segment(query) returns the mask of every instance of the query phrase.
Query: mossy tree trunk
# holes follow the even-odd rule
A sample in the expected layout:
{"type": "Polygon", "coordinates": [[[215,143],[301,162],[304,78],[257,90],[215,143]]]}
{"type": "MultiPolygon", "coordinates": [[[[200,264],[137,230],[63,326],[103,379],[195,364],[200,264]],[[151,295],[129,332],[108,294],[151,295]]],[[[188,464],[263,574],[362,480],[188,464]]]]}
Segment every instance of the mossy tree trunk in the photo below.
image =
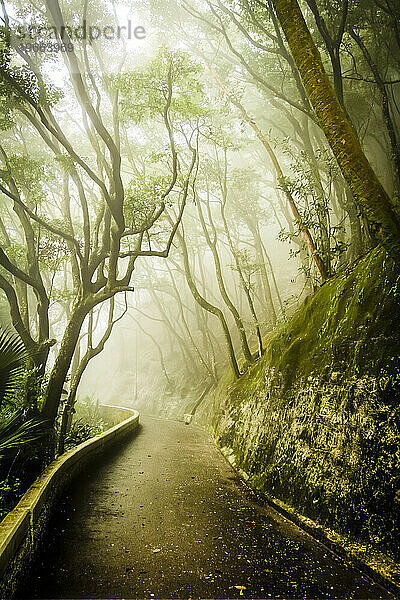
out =
{"type": "Polygon", "coordinates": [[[400,222],[390,199],[376,175],[362,149],[359,140],[334,91],[323,65],[321,57],[315,45],[297,0],[272,0],[277,15],[303,82],[304,87],[345,179],[363,213],[369,222],[373,233],[383,244],[386,249],[398,260],[400,259],[400,222]]]}
{"type": "Polygon", "coordinates": [[[77,354],[77,349],[81,347],[78,340],[76,347],[72,361],[79,360],[78,364],[74,366],[74,370],[71,369],[71,384],[68,397],[62,414],[60,430],[58,451],[60,455],[64,452],[65,440],[67,434],[71,423],[79,385],[87,366],[91,360],[102,352],[107,341],[110,337],[114,326],[126,313],[128,309],[126,294],[125,295],[125,308],[119,317],[114,318],[115,304],[115,297],[113,296],[109,299],[108,320],[107,326],[100,340],[97,345],[93,345],[93,335],[97,324],[93,324],[93,308],[89,313],[87,337],[88,337],[86,352],[80,360],[80,350],[77,354]]]}
{"type": "Polygon", "coordinates": [[[53,424],[56,417],[64,384],[72,359],[84,319],[95,303],[91,303],[89,299],[78,304],[73,310],[72,317],[66,327],[61,343],[59,351],[49,378],[42,409],[42,417],[50,423],[53,424]]]}

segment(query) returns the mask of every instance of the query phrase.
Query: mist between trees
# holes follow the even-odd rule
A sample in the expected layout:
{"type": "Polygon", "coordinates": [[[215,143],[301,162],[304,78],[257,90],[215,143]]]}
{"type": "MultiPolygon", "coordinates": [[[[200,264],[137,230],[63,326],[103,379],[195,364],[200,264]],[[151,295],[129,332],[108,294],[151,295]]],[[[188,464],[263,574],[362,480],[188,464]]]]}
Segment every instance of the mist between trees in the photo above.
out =
{"type": "Polygon", "coordinates": [[[51,435],[48,447],[62,449],[76,399],[86,395],[155,412],[172,414],[184,399],[195,398],[229,367],[237,378],[262,355],[269,332],[292,313],[298,303],[338,271],[344,270],[371,247],[381,243],[395,260],[399,254],[398,192],[400,169],[398,117],[400,48],[399,7],[393,0],[306,0],[280,0],[228,2],[211,1],[64,2],[49,0],[43,3],[4,2],[1,31],[0,258],[1,322],[17,331],[28,356],[22,384],[13,398],[4,399],[1,409],[7,415],[20,408],[25,419],[39,419],[57,430],[58,441],[51,435]],[[70,52],[27,52],[11,32],[34,24],[63,31],[64,43],[69,44],[68,23],[87,22],[100,29],[125,23],[127,15],[147,32],[144,40],[75,39],[70,52]]]}

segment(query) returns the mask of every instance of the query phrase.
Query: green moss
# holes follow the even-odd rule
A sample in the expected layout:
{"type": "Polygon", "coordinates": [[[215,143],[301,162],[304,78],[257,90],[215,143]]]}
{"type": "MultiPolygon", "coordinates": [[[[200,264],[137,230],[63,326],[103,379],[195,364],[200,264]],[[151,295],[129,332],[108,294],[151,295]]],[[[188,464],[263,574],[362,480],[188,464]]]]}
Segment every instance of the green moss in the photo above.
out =
{"type": "Polygon", "coordinates": [[[341,274],[326,282],[317,293],[296,312],[292,319],[279,330],[271,341],[265,361],[286,375],[286,382],[290,385],[299,372],[303,378],[315,371],[322,372],[346,369],[348,375],[377,374],[384,368],[389,366],[386,346],[382,346],[378,338],[394,338],[390,350],[391,357],[399,357],[400,337],[395,335],[397,323],[396,319],[400,317],[400,278],[391,261],[383,250],[377,248],[345,273],[341,274]]]}
{"type": "Polygon", "coordinates": [[[238,466],[248,472],[250,484],[256,489],[278,498],[320,522],[397,552],[400,532],[400,339],[400,277],[394,265],[382,249],[375,249],[346,271],[327,281],[314,296],[308,298],[288,322],[273,332],[265,342],[266,354],[236,382],[227,373],[199,411],[199,417],[209,424],[219,444],[230,449],[238,466]]]}

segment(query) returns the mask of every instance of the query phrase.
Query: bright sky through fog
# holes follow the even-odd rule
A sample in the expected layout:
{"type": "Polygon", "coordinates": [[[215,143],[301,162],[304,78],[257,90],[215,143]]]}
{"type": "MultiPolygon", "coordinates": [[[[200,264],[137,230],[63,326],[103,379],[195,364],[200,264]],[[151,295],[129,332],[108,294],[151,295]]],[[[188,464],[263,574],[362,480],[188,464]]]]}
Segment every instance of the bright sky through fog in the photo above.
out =
{"type": "MultiPolygon", "coordinates": [[[[122,35],[125,41],[127,54],[127,64],[131,63],[132,58],[139,53],[141,54],[146,51],[149,43],[149,32],[142,18],[136,14],[127,6],[121,3],[116,2],[114,5],[116,16],[115,22],[107,22],[99,25],[100,29],[108,25],[113,27],[115,39],[104,39],[103,31],[97,44],[101,46],[100,54],[103,54],[105,64],[109,67],[114,58],[117,65],[118,56],[122,56],[123,49],[121,40],[117,39],[117,31],[120,26],[122,35]],[[135,29],[138,28],[139,33],[135,37],[135,29]],[[130,39],[128,39],[128,26],[130,30],[130,39]]],[[[65,84],[66,78],[66,72],[60,50],[59,52],[46,52],[47,58],[43,67],[49,78],[56,86],[61,87],[65,84]]],[[[7,9],[12,29],[17,29],[18,26],[28,26],[28,22],[25,22],[18,18],[14,7],[8,4],[7,9]]],[[[97,26],[97,23],[91,23],[89,14],[86,20],[87,30],[93,25],[97,26]]],[[[79,47],[82,43],[76,40],[73,40],[78,55],[80,54],[79,47]]],[[[83,18],[81,14],[77,14],[78,18],[76,24],[82,25],[83,18]]],[[[29,38],[29,33],[24,41],[32,44],[35,40],[29,38]]],[[[35,49],[31,48],[29,54],[33,54],[35,49]]],[[[67,27],[72,24],[64,22],[67,27]]],[[[92,58],[90,50],[88,58],[92,58]]],[[[20,62],[17,58],[16,65],[20,62]]],[[[55,41],[53,37],[50,41],[55,41]]]]}

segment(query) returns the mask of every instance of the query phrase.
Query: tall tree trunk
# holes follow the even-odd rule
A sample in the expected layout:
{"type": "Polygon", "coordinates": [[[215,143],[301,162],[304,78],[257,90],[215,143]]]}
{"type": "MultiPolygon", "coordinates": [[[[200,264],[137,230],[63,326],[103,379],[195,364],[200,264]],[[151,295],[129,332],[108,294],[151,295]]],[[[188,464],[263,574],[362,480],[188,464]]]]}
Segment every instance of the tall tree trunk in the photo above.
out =
{"type": "MultiPolygon", "coordinates": [[[[218,338],[213,329],[209,327],[209,317],[208,319],[209,312],[201,309],[200,305],[197,302],[196,305],[199,315],[201,315],[202,322],[202,326],[200,328],[204,333],[209,345],[211,349],[211,354],[216,375],[217,379],[217,370],[216,351],[220,357],[223,352],[223,349],[218,338]]],[[[204,268],[204,264],[199,251],[197,254],[197,260],[199,268],[200,280],[202,285],[202,289],[205,290],[207,289],[206,282],[206,278],[204,268]]]]}
{"type": "Polygon", "coordinates": [[[74,407],[76,400],[76,395],[83,374],[89,362],[90,358],[88,354],[85,354],[83,358],[79,363],[75,371],[67,399],[62,412],[58,446],[58,454],[63,454],[65,447],[65,438],[71,426],[73,412],[75,412],[74,407]]]}
{"type": "Polygon", "coordinates": [[[270,269],[271,275],[272,280],[274,285],[276,295],[282,315],[284,313],[284,309],[283,304],[278,285],[276,279],[274,269],[269,255],[263,242],[261,241],[262,250],[264,255],[267,260],[270,269]]]}
{"type": "Polygon", "coordinates": [[[262,244],[259,230],[257,224],[249,220],[247,223],[252,235],[256,256],[256,261],[259,267],[264,294],[264,300],[267,310],[269,323],[273,326],[276,324],[277,316],[272,297],[271,289],[264,259],[262,244]]]}
{"type": "Polygon", "coordinates": [[[198,303],[196,301],[195,305],[195,309],[197,324],[197,326],[202,335],[202,345],[203,351],[206,355],[211,366],[212,371],[214,380],[218,382],[218,377],[216,357],[214,347],[206,322],[207,311],[202,310],[198,303]]]}
{"type": "Polygon", "coordinates": [[[191,272],[188,253],[186,243],[183,236],[177,230],[176,235],[182,251],[185,275],[188,286],[196,302],[205,310],[217,316],[221,324],[224,334],[230,360],[233,371],[236,378],[240,378],[240,372],[236,358],[231,336],[226,320],[222,311],[217,307],[208,302],[199,292],[194,282],[191,272]]]}
{"type": "Polygon", "coordinates": [[[98,323],[98,319],[95,325],[93,323],[93,308],[89,313],[87,337],[87,348],[85,353],[81,360],[77,359],[80,357],[80,339],[78,338],[73,358],[73,364],[71,370],[71,375],[72,379],[68,397],[62,415],[59,440],[59,454],[64,453],[64,448],[65,438],[71,423],[75,405],[77,392],[82,377],[89,363],[92,359],[103,351],[104,347],[112,332],[114,325],[126,314],[128,307],[127,301],[125,296],[125,310],[118,318],[114,319],[115,301],[115,297],[111,296],[109,304],[108,322],[106,328],[100,340],[97,345],[93,346],[93,335],[98,323]],[[78,364],[74,363],[76,360],[80,360],[78,364]]]}
{"type": "Polygon", "coordinates": [[[63,336],[58,354],[51,372],[45,394],[44,403],[42,409],[42,417],[52,425],[56,419],[62,391],[76,345],[84,319],[92,307],[89,303],[83,301],[73,309],[71,317],[68,323],[63,336]]]}
{"type": "Polygon", "coordinates": [[[184,306],[177,286],[172,271],[169,267],[167,262],[166,266],[168,270],[178,306],[179,306],[179,316],[184,326],[185,330],[194,349],[194,350],[205,370],[211,378],[216,383],[213,372],[211,367],[205,359],[202,354],[199,348],[194,339],[188,323],[184,313],[184,306]]]}
{"type": "Polygon", "coordinates": [[[269,156],[276,172],[277,179],[281,186],[289,205],[294,219],[303,235],[309,249],[310,255],[318,270],[323,281],[327,279],[328,275],[325,265],[317,250],[312,236],[302,219],[294,199],[288,187],[279,162],[276,155],[266,137],[251,116],[247,112],[244,107],[227,89],[218,76],[213,68],[208,63],[208,66],[221,89],[233,105],[237,107],[241,113],[244,119],[250,126],[253,130],[256,136],[263,145],[269,156]]]}
{"type": "Polygon", "coordinates": [[[241,286],[245,294],[252,317],[258,341],[259,354],[260,358],[264,353],[262,339],[259,323],[251,294],[249,286],[245,280],[238,256],[237,251],[235,250],[232,238],[225,215],[225,202],[221,202],[221,215],[225,232],[232,255],[235,261],[236,269],[238,273],[241,286]]]}
{"type": "Polygon", "coordinates": [[[245,360],[249,363],[253,362],[254,358],[250,350],[243,322],[237,309],[230,298],[227,292],[222,273],[222,268],[220,259],[217,248],[217,237],[216,230],[213,223],[208,202],[208,214],[211,227],[213,231],[213,240],[208,231],[204,218],[201,206],[201,200],[197,197],[197,208],[201,224],[206,241],[212,253],[215,267],[217,282],[222,298],[233,317],[238,330],[241,342],[241,345],[245,360]]]}
{"type": "Polygon", "coordinates": [[[362,39],[360,37],[351,27],[349,31],[351,36],[359,46],[372,73],[379,91],[381,99],[381,104],[383,116],[391,147],[391,155],[395,173],[396,181],[396,186],[398,189],[400,182],[400,151],[399,142],[397,138],[395,128],[390,111],[390,102],[386,87],[378,68],[362,39]]]}
{"type": "Polygon", "coordinates": [[[304,87],[345,179],[349,186],[357,203],[368,220],[374,233],[396,260],[400,260],[400,222],[390,199],[376,175],[364,153],[356,134],[339,102],[324,68],[322,61],[303,16],[297,0],[272,0],[277,15],[303,82],[304,87]]]}
{"type": "Polygon", "coordinates": [[[72,385],[72,382],[78,369],[81,359],[81,344],[80,342],[82,338],[82,335],[79,340],[77,342],[73,356],[71,366],[71,374],[70,372],[71,383],[72,385]]]}

